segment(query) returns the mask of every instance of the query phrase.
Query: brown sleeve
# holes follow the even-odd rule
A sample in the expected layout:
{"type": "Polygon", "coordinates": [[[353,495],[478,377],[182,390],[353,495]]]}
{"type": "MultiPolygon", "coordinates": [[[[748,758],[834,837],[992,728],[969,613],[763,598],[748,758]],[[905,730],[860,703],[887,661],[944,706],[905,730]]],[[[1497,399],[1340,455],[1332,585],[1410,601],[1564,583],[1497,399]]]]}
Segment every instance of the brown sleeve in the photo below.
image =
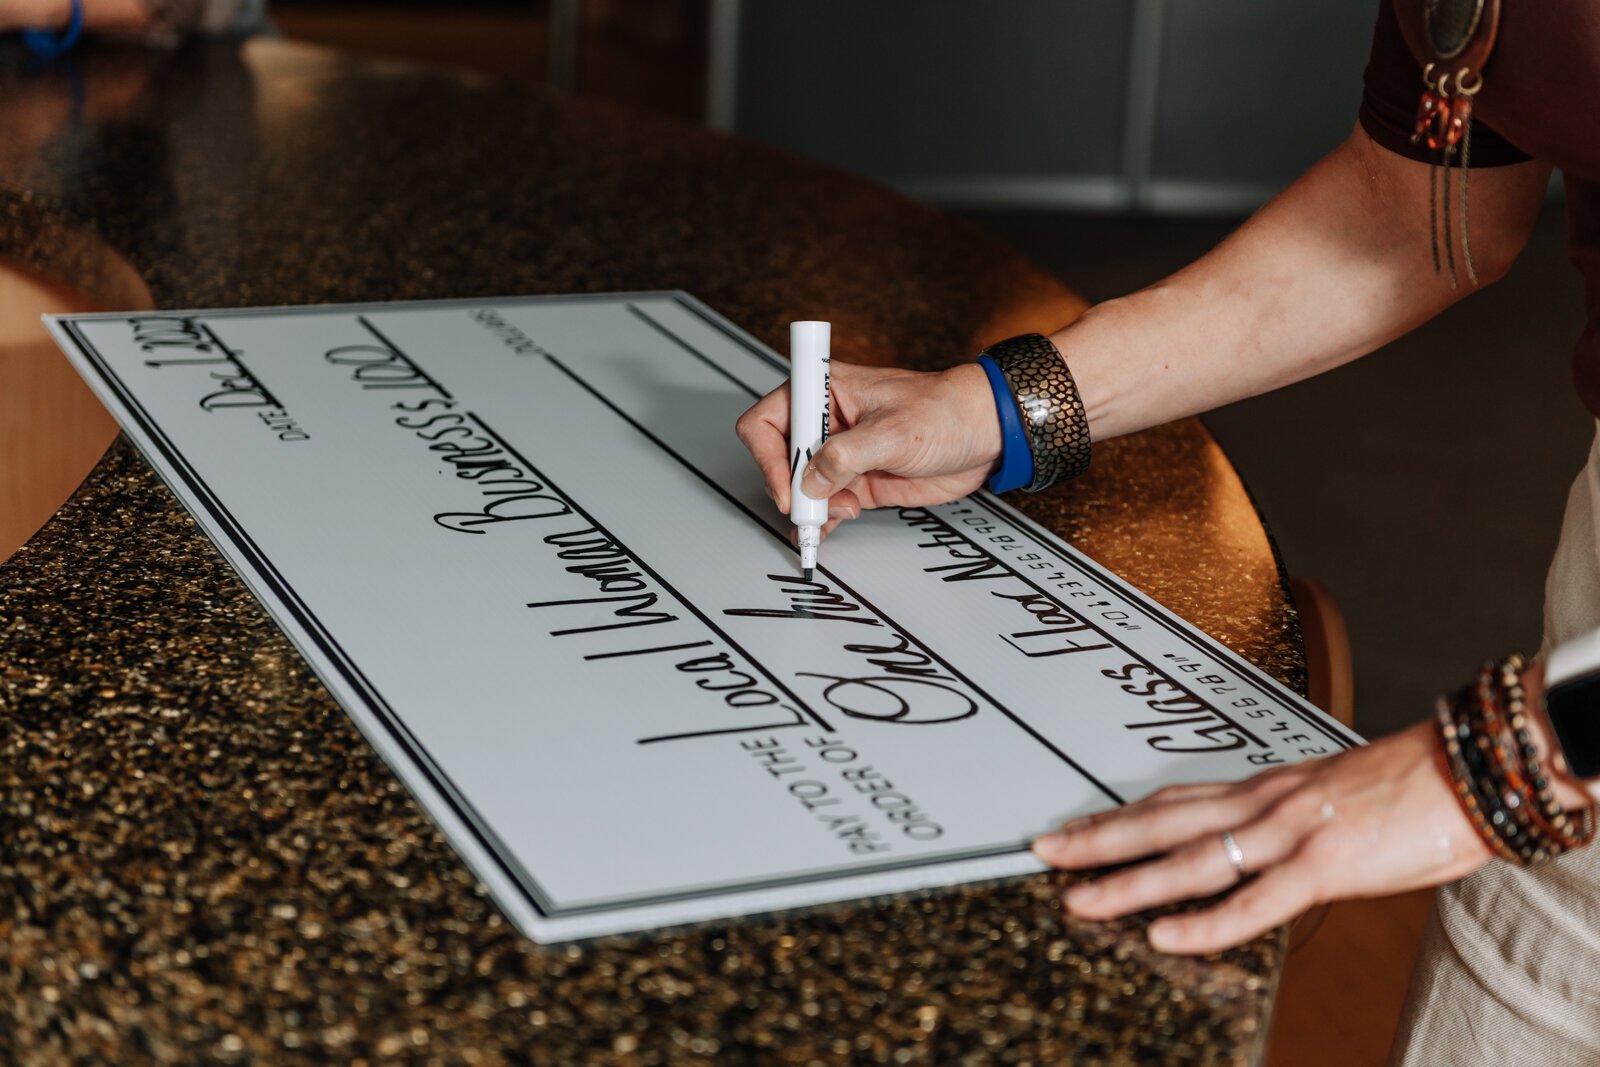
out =
{"type": "MultiPolygon", "coordinates": [[[[1404,157],[1424,162],[1436,162],[1437,153],[1430,151],[1424,143],[1411,141],[1417,105],[1423,90],[1422,67],[1405,42],[1391,0],[1381,0],[1371,52],[1364,76],[1364,92],[1358,118],[1362,127],[1379,145],[1404,157]]],[[[1511,165],[1531,158],[1480,121],[1473,121],[1470,164],[1473,168],[1511,165]]]]}

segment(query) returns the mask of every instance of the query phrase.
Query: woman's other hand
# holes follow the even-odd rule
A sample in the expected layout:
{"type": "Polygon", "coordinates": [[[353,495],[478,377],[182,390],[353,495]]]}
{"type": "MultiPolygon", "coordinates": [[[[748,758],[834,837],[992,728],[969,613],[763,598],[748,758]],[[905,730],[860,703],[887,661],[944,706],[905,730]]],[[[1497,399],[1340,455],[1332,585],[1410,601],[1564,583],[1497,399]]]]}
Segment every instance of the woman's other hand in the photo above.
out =
{"type": "MultiPolygon", "coordinates": [[[[830,530],[843,518],[856,517],[864,507],[931,505],[956,499],[980,488],[1000,454],[1000,433],[992,392],[982,368],[972,363],[940,372],[923,372],[835,363],[831,367],[833,433],[805,471],[802,487],[810,497],[830,499],[830,530]]],[[[769,494],[786,514],[791,493],[788,440],[789,392],[786,384],[763,397],[737,420],[736,431],[759,465],[769,494]]]]}
{"type": "Polygon", "coordinates": [[[1456,880],[1481,867],[1492,855],[1462,811],[1439,762],[1437,729],[1431,720],[1368,746],[1266,772],[1239,783],[1170,786],[1137,803],[1068,823],[1033,842],[1036,856],[1059,869],[1093,868],[1145,858],[1143,862],[1071,888],[1062,901],[1069,911],[1084,918],[1110,919],[1163,904],[1212,895],[1237,885],[1221,902],[1195,913],[1162,917],[1149,926],[1150,943],[1160,951],[1198,955],[1234,946],[1283,924],[1314,905],[1342,898],[1381,896],[1456,880]],[[1244,857],[1246,877],[1235,872],[1221,837],[1230,831],[1244,857]]]}

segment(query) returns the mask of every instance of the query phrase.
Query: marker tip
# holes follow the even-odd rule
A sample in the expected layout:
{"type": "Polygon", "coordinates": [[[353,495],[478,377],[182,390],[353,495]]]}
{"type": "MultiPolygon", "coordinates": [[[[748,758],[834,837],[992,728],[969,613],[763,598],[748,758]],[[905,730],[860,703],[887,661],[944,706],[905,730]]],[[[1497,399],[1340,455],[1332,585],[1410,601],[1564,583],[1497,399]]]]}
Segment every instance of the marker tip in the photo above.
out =
{"type": "Polygon", "coordinates": [[[807,582],[814,580],[814,576],[815,568],[809,567],[803,569],[804,578],[807,582]]]}

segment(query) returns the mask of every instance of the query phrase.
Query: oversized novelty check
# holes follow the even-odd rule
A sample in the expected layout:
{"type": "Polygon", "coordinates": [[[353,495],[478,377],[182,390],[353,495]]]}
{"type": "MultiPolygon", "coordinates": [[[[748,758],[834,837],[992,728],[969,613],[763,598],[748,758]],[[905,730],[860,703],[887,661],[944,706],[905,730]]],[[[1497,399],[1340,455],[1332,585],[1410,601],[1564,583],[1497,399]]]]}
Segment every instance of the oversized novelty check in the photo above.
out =
{"type": "Polygon", "coordinates": [[[738,414],[785,378],[785,362],[697,301],[677,292],[340,306],[60,316],[49,323],[58,341],[142,451],[514,920],[538,940],[584,937],[1033,872],[1027,841],[1064,819],[1138,797],[1165,783],[1228,778],[1342,749],[1358,739],[1259,672],[987,493],[939,507],[870,512],[828,540],[814,581],[801,579],[786,524],[732,430],[738,414]]]}

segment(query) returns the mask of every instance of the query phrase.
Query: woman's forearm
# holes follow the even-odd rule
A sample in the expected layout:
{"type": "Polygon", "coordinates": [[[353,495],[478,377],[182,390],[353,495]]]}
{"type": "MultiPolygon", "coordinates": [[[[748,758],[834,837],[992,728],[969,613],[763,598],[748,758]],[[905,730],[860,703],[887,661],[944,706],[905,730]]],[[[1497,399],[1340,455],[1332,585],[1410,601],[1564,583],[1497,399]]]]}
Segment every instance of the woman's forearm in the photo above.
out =
{"type": "MultiPolygon", "coordinates": [[[[1429,239],[1429,167],[1379,148],[1359,130],[1207,256],[1155,286],[1096,307],[1055,335],[1089,414],[1091,437],[1102,440],[1203,411],[1307,377],[1366,353],[1432,316],[1465,294],[1434,272],[1429,239]]],[[[980,486],[1002,451],[997,411],[983,368],[968,364],[934,375],[835,363],[832,378],[841,425],[805,470],[803,490],[853,515],[865,508],[945,503],[980,486]]],[[[1549,167],[1527,163],[1475,172],[1472,183],[1473,246],[1480,278],[1490,282],[1510,266],[1537,218],[1549,167]]],[[[763,471],[770,492],[783,508],[788,505],[787,392],[779,387],[742,415],[737,430],[763,471]]]]}
{"type": "MultiPolygon", "coordinates": [[[[1375,146],[1360,129],[1201,260],[1143,291],[1098,305],[1055,336],[1086,403],[1094,439],[1118,436],[1274,389],[1355,359],[1408,331],[1470,292],[1465,276],[1454,290],[1447,274],[1435,274],[1429,236],[1429,167],[1375,146]]],[[[1487,284],[1505,271],[1525,243],[1542,201],[1549,168],[1536,162],[1476,171],[1471,178],[1472,246],[1480,280],[1487,284]]]]}

